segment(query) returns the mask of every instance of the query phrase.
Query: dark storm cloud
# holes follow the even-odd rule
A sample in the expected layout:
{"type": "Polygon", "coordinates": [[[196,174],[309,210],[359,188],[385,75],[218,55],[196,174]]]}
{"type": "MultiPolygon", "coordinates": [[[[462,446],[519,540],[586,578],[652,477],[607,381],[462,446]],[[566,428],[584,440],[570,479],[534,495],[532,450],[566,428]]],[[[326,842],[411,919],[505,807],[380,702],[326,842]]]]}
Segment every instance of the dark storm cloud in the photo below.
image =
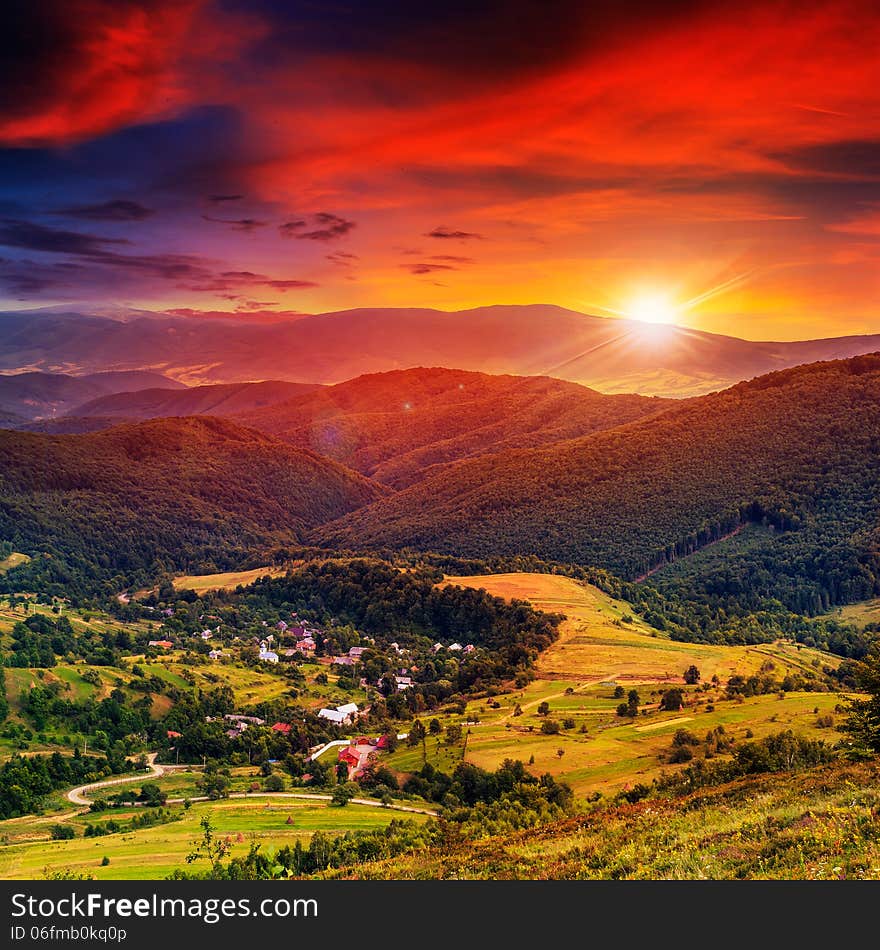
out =
{"type": "Polygon", "coordinates": [[[221,203],[242,200],[245,195],[239,194],[212,194],[207,197],[207,200],[212,203],[221,203]]]}
{"type": "Polygon", "coordinates": [[[73,206],[56,210],[54,214],[90,220],[111,221],[133,221],[144,220],[155,213],[154,209],[148,208],[136,201],[116,199],[97,204],[73,206]]]}
{"type": "Polygon", "coordinates": [[[444,226],[439,226],[424,235],[427,237],[441,239],[464,240],[483,240],[483,235],[473,232],[449,228],[444,226]]]}
{"type": "Polygon", "coordinates": [[[310,220],[302,219],[291,220],[279,226],[279,233],[284,237],[301,240],[324,241],[331,241],[345,236],[356,226],[355,222],[330,213],[322,212],[310,216],[310,220]]]}

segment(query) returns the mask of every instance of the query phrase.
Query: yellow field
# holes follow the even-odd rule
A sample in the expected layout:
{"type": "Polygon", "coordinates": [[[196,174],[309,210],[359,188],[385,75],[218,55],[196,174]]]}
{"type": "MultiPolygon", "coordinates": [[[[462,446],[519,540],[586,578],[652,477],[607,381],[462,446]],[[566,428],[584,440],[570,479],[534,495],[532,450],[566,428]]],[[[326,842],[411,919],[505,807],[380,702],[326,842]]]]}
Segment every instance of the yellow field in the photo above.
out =
{"type": "Polygon", "coordinates": [[[594,586],[557,575],[516,573],[484,576],[448,577],[448,583],[483,589],[496,596],[529,601],[536,609],[563,614],[568,618],[560,625],[560,638],[537,660],[538,679],[563,679],[590,682],[612,681],[623,684],[681,682],[684,671],[693,663],[698,667],[705,682],[717,674],[723,681],[735,673],[751,675],[769,660],[780,668],[805,671],[817,657],[823,665],[837,666],[840,659],[786,642],[748,647],[731,647],[675,642],[637,618],[629,604],[614,600],[594,586]]]}
{"type": "Polygon", "coordinates": [[[266,576],[273,577],[281,576],[286,572],[286,568],[269,566],[246,571],[219,573],[204,575],[187,575],[175,578],[173,582],[174,588],[180,590],[187,589],[202,593],[218,590],[233,590],[238,586],[254,584],[258,579],[266,576]]]}
{"type": "MultiPolygon", "coordinates": [[[[610,792],[638,781],[648,781],[677,766],[665,765],[660,757],[668,751],[675,730],[684,727],[701,737],[721,725],[737,742],[790,728],[799,733],[836,742],[836,731],[818,726],[820,717],[830,715],[835,721],[842,696],[829,692],[787,693],[782,701],[774,693],[739,700],[727,698],[723,686],[732,674],[751,675],[768,663],[779,680],[788,672],[816,672],[816,666],[837,666],[839,658],[784,641],[751,647],[727,647],[674,642],[635,617],[629,604],[615,601],[596,588],[561,576],[521,573],[447,578],[447,582],[487,590],[493,595],[529,601],[536,608],[565,615],[559,638],[538,660],[535,680],[522,690],[495,698],[496,709],[486,699],[469,704],[466,715],[445,721],[462,721],[467,735],[466,760],[487,769],[495,769],[507,758],[525,760],[533,773],[548,772],[568,782],[579,795],[610,792]],[[703,684],[717,674],[722,684],[705,692],[687,688],[687,706],[679,712],[658,712],[659,694],[671,684],[683,685],[683,672],[693,663],[699,668],[703,684]],[[634,720],[617,717],[614,690],[617,685],[640,693],[640,715],[634,720]],[[544,718],[536,710],[543,701],[550,705],[549,719],[571,725],[550,736],[540,732],[544,718]]],[[[395,767],[409,772],[419,767],[425,752],[407,747],[391,756],[395,767]]],[[[432,738],[425,745],[429,760],[447,768],[456,751],[432,738]]]]}
{"type": "Polygon", "coordinates": [[[874,599],[840,607],[823,616],[845,623],[850,623],[862,628],[873,623],[880,623],[880,598],[874,599]]]}
{"type": "Polygon", "coordinates": [[[29,562],[32,559],[27,555],[21,553],[13,552],[8,556],[0,560],[0,574],[3,574],[9,570],[22,564],[29,562]]]}

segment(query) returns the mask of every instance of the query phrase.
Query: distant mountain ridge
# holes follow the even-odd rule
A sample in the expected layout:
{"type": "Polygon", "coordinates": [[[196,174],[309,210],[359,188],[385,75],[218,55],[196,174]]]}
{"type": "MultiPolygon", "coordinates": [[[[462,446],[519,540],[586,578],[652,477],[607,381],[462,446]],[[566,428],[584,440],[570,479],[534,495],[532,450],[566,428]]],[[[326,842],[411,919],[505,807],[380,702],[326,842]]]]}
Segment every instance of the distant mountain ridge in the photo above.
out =
{"type": "Polygon", "coordinates": [[[300,317],[286,322],[253,324],[243,319],[211,320],[165,315],[120,320],[56,311],[0,313],[0,370],[30,367],[80,374],[102,369],[153,369],[190,384],[272,379],[331,384],[365,374],[423,366],[446,366],[494,374],[545,375],[578,382],[605,392],[637,392],[649,395],[688,396],[724,388],[739,381],[806,362],[850,357],[880,349],[880,334],[791,343],[755,342],[694,330],[599,317],[547,304],[484,307],[455,312],[426,309],[366,308],[300,317]]]}
{"type": "Polygon", "coordinates": [[[228,417],[249,411],[253,412],[313,391],[319,385],[276,381],[206,385],[171,391],[164,389],[145,389],[99,397],[73,409],[71,415],[82,418],[96,417],[144,420],[152,418],[198,415],[213,415],[228,417]]]}
{"type": "Polygon", "coordinates": [[[128,370],[96,373],[80,376],[39,372],[27,372],[10,375],[0,375],[0,416],[8,416],[10,420],[19,422],[63,415],[84,402],[108,395],[153,387],[165,392],[186,389],[183,384],[158,373],[144,370],[128,370]]]}

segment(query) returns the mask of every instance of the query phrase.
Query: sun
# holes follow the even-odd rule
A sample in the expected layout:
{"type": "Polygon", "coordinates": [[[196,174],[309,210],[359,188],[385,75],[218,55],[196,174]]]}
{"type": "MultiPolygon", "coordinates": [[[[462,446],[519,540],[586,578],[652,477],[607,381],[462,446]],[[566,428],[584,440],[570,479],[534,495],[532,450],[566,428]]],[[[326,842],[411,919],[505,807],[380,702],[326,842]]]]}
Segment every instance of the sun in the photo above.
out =
{"type": "Polygon", "coordinates": [[[646,293],[635,297],[625,309],[626,316],[636,321],[655,324],[673,324],[680,316],[677,308],[666,295],[659,293],[646,293]]]}

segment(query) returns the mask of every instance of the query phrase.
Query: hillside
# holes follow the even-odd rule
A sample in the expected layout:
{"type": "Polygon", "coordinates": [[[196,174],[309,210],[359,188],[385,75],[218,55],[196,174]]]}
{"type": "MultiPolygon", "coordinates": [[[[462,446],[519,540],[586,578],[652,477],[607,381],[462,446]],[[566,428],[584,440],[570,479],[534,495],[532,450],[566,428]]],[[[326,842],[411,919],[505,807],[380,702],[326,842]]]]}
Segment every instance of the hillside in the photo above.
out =
{"type": "Polygon", "coordinates": [[[52,554],[51,560],[35,559],[28,569],[50,571],[58,580],[69,578],[72,590],[87,579],[134,578],[159,567],[195,571],[233,568],[248,554],[274,543],[297,538],[304,530],[376,499],[384,490],[343,466],[218,418],[191,418],[147,422],[80,436],[56,436],[0,431],[0,536],[25,555],[52,554]]]}
{"type": "Polygon", "coordinates": [[[534,554],[550,559],[603,566],[631,578],[721,538],[747,521],[763,522],[774,528],[742,554],[724,562],[718,576],[709,579],[717,591],[775,598],[802,612],[817,612],[827,605],[872,597],[880,586],[880,354],[786,370],[686,403],[657,416],[582,438],[539,448],[512,451],[456,464],[319,532],[323,541],[332,545],[410,547],[465,555],[534,554]]]}
{"type": "Polygon", "coordinates": [[[157,393],[184,389],[184,385],[154,372],[134,370],[130,371],[108,372],[79,376],[38,372],[28,372],[11,375],[0,375],[0,421],[18,424],[25,421],[64,414],[82,403],[104,396],[152,387],[157,393]]]}
{"type": "Polygon", "coordinates": [[[878,850],[874,819],[880,800],[876,789],[880,774],[876,761],[857,765],[836,763],[797,774],[786,772],[756,776],[686,795],[597,808],[585,814],[521,831],[492,834],[491,828],[481,841],[450,837],[448,843],[321,875],[355,879],[618,879],[664,880],[697,879],[741,879],[857,880],[878,878],[878,850]]]}
{"type": "Polygon", "coordinates": [[[127,420],[141,420],[163,417],[201,415],[214,415],[226,417],[247,412],[253,412],[313,391],[316,385],[273,381],[262,382],[208,385],[173,391],[159,388],[151,388],[99,397],[76,407],[70,415],[77,418],[121,418],[127,420]]]}
{"type": "Polygon", "coordinates": [[[137,369],[148,366],[191,384],[273,379],[333,384],[360,375],[416,366],[439,365],[495,374],[552,375],[609,392],[638,392],[648,395],[686,396],[705,393],[757,375],[811,361],[848,357],[880,349],[878,335],[792,343],[755,342],[687,329],[599,317],[545,304],[520,306],[497,306],[454,312],[425,309],[368,308],[304,316],[272,323],[256,323],[243,319],[208,320],[158,314],[123,321],[81,314],[37,311],[0,314],[0,369],[35,367],[81,373],[105,369],[137,369]]]}
{"type": "Polygon", "coordinates": [[[605,396],[577,384],[544,377],[498,376],[439,368],[420,368],[369,375],[307,393],[281,404],[242,415],[239,421],[289,442],[326,455],[384,483],[398,487],[412,483],[431,466],[514,448],[541,445],[608,428],[657,412],[671,404],[666,400],[631,395],[605,396]]]}

